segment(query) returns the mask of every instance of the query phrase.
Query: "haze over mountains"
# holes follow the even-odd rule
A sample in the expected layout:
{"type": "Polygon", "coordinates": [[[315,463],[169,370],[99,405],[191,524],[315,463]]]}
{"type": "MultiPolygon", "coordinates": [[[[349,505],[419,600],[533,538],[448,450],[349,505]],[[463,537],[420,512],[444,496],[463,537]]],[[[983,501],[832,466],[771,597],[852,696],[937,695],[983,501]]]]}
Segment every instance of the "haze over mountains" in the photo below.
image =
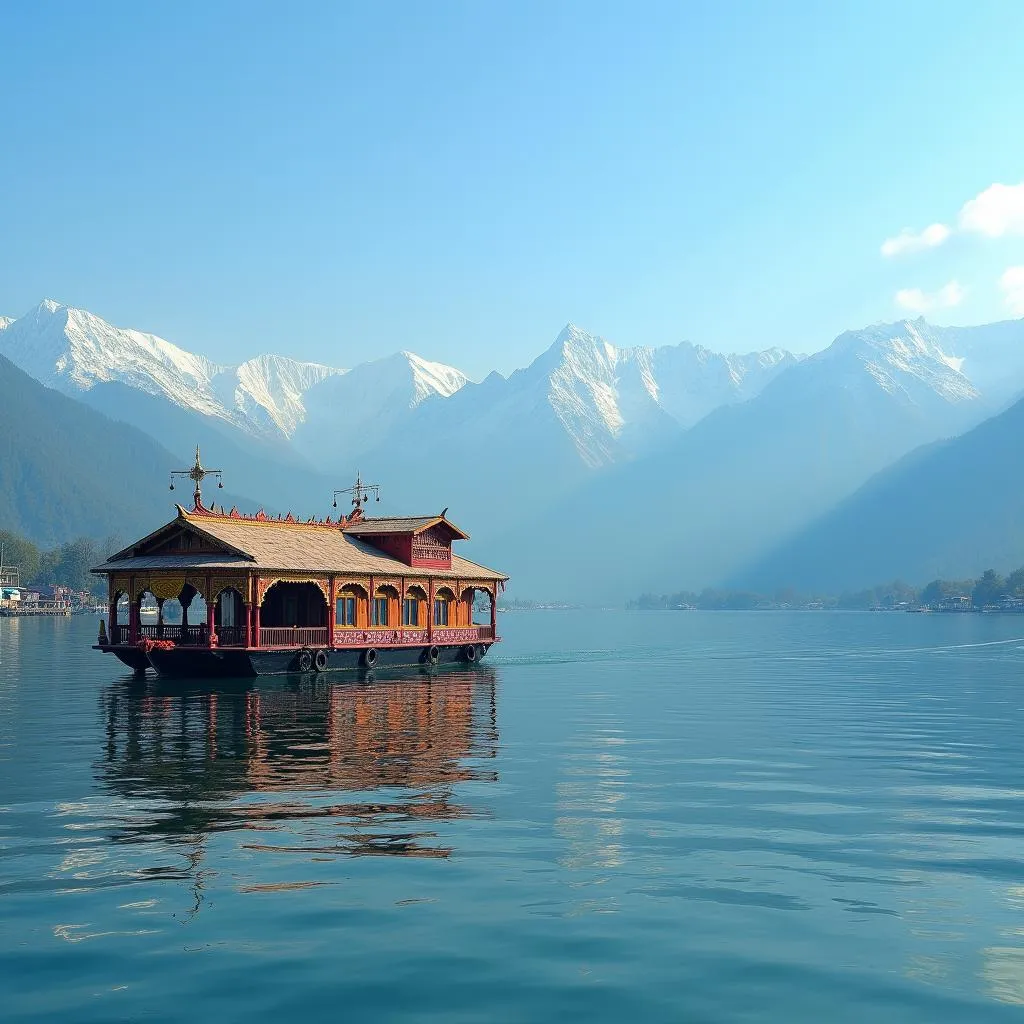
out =
{"type": "MultiPolygon", "coordinates": [[[[851,496],[866,481],[919,446],[962,433],[1002,410],[1024,391],[1024,320],[970,328],[940,328],[915,319],[845,333],[816,355],[801,359],[778,348],[727,356],[693,345],[621,348],[570,324],[534,362],[506,378],[494,373],[478,384],[456,369],[405,351],[347,369],[273,355],[258,355],[227,367],[153,335],[114,327],[95,315],[48,300],[17,320],[0,319],[0,353],[44,385],[146,433],[184,466],[199,440],[209,461],[225,470],[231,491],[250,496],[250,505],[324,514],[333,488],[346,486],[357,468],[384,485],[383,511],[414,512],[445,507],[474,534],[475,550],[510,571],[516,592],[542,597],[615,601],[645,589],[699,588],[763,568],[779,586],[788,584],[786,559],[767,562],[771,552],[851,496]]],[[[832,560],[833,570],[814,577],[824,585],[844,586],[851,567],[832,560]]],[[[134,521],[127,507],[110,513],[127,532],[154,525],[134,521]]]]}
{"type": "Polygon", "coordinates": [[[933,579],[967,579],[978,573],[978,566],[1004,568],[1024,565],[1024,479],[1017,470],[1024,436],[1024,400],[959,437],[920,447],[871,479],[857,491],[743,571],[731,584],[755,590],[782,577],[804,592],[824,591],[831,580],[842,579],[849,590],[865,588],[890,579],[927,582],[933,579]]]}

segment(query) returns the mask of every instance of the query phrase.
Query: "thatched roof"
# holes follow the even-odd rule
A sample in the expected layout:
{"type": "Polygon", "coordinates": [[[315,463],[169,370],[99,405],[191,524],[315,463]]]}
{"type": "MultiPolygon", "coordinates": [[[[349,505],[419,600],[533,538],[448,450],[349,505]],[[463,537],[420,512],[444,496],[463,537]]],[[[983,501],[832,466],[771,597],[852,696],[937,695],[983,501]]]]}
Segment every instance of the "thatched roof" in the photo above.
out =
{"type": "MultiPolygon", "coordinates": [[[[311,571],[358,575],[401,575],[438,578],[504,580],[506,575],[452,553],[451,569],[412,567],[353,535],[351,529],[335,524],[250,518],[197,510],[187,511],[179,506],[177,518],[153,533],[118,553],[92,571],[99,573],[176,568],[269,570],[282,572],[311,571]],[[204,538],[221,553],[183,554],[179,551],[163,554],[158,550],[165,539],[183,528],[204,538]]],[[[438,516],[414,518],[430,525],[444,520],[438,516]]]]}

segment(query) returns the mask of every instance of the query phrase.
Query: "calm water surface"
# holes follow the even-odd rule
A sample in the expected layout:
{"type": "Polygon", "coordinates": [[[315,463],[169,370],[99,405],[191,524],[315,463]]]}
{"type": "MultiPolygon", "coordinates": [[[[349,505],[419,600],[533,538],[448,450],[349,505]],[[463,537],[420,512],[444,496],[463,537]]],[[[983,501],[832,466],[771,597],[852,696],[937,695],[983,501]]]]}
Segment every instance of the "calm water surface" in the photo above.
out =
{"type": "Polygon", "coordinates": [[[502,649],[475,671],[362,680],[271,679],[252,686],[133,684],[117,662],[88,649],[95,621],[0,620],[0,983],[3,1020],[275,1022],[288,1019],[487,1021],[998,1021],[1019,1019],[1024,1001],[1024,618],[831,614],[605,613],[507,614],[502,649]]]}

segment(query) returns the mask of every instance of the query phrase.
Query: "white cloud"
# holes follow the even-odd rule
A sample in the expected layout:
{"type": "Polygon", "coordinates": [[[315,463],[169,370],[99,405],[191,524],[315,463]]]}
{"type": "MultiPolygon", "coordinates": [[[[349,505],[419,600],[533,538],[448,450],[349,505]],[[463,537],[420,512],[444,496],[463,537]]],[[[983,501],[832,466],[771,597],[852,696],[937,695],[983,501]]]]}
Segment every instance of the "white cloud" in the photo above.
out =
{"type": "Polygon", "coordinates": [[[962,230],[979,233],[991,237],[1000,237],[1006,235],[1024,235],[1024,182],[1014,186],[997,183],[991,185],[965,204],[959,213],[959,225],[962,230]]]}
{"type": "Polygon", "coordinates": [[[918,288],[902,289],[896,293],[895,300],[898,305],[909,311],[921,314],[937,309],[954,307],[962,302],[966,292],[956,280],[952,280],[935,292],[927,293],[918,288]]]}
{"type": "Polygon", "coordinates": [[[1024,265],[1008,267],[1000,278],[999,283],[1004,293],[1004,301],[1008,308],[1016,315],[1024,315],[1024,265]]]}
{"type": "Polygon", "coordinates": [[[905,228],[896,236],[885,240],[881,247],[882,255],[889,257],[935,247],[942,244],[951,234],[950,228],[940,223],[934,223],[917,234],[909,228],[905,228]]]}

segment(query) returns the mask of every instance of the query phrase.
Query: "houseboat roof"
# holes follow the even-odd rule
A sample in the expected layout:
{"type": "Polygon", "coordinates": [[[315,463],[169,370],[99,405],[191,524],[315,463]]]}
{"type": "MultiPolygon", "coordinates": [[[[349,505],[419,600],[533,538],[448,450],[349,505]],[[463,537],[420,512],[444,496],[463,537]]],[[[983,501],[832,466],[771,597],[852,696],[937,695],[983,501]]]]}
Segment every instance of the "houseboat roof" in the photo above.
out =
{"type": "Polygon", "coordinates": [[[419,534],[436,525],[444,525],[452,534],[454,539],[468,540],[470,536],[449,521],[446,516],[447,509],[442,514],[431,516],[397,517],[364,517],[345,525],[345,532],[356,536],[382,534],[419,534]]]}
{"type": "Polygon", "coordinates": [[[411,569],[405,562],[360,539],[358,534],[416,533],[442,522],[460,539],[467,536],[442,515],[396,518],[298,521],[290,514],[284,518],[271,518],[262,513],[246,517],[233,508],[230,513],[218,512],[199,506],[189,511],[178,505],[176,518],[108,559],[91,571],[98,574],[143,570],[201,568],[211,570],[230,569],[262,569],[278,571],[308,571],[391,575],[410,574],[440,578],[506,580],[505,574],[452,553],[450,568],[430,567],[411,569]],[[165,535],[168,539],[184,529],[208,541],[216,551],[190,554],[159,552],[165,535]]]}

